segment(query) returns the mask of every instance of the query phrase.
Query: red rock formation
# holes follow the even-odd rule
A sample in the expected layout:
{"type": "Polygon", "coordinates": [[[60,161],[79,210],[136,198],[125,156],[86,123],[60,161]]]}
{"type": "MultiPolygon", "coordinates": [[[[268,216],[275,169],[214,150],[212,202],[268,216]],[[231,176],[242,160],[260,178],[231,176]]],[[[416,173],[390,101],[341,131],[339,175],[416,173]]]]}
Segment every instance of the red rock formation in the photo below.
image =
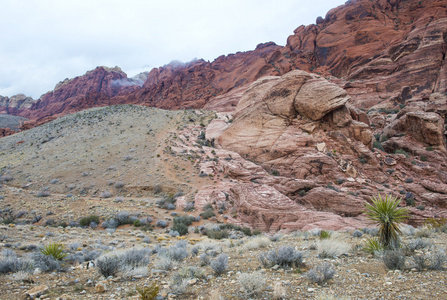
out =
{"type": "MultiPolygon", "coordinates": [[[[96,106],[125,103],[139,104],[169,109],[213,107],[213,102],[218,101],[222,109],[222,96],[235,89],[247,85],[263,76],[284,74],[296,68],[320,73],[346,89],[356,107],[369,108],[377,104],[405,103],[413,99],[427,99],[432,92],[446,93],[447,85],[445,64],[447,20],[446,1],[392,0],[356,0],[330,10],[324,19],[320,18],[316,24],[298,27],[288,39],[286,46],[281,47],[271,43],[260,44],[255,50],[222,56],[211,62],[200,60],[185,64],[171,64],[152,70],[142,88],[128,85],[120,86],[112,83],[122,80],[127,83],[126,75],[118,69],[98,68],[72,80],[66,80],[53,91],[46,94],[28,110],[18,114],[37,120],[51,116],[57,116],[96,106]]],[[[232,97],[232,106],[237,98],[232,97]]]]}
{"type": "Polygon", "coordinates": [[[127,95],[141,88],[137,85],[133,85],[131,80],[128,79],[126,74],[119,68],[98,67],[82,76],[71,79],[67,79],[57,84],[54,90],[45,94],[28,109],[20,113],[20,115],[32,120],[31,124],[37,125],[63,115],[75,112],[92,107],[109,105],[126,102],[120,102],[119,96],[125,94],[127,95]]]}
{"type": "Polygon", "coordinates": [[[447,154],[443,137],[445,114],[441,101],[442,95],[432,96],[434,102],[427,106],[434,112],[426,112],[415,106],[391,118],[383,133],[390,137],[381,143],[388,153],[371,148],[372,132],[367,115],[346,104],[350,99],[341,88],[319,76],[296,70],[279,77],[271,76],[262,78],[251,84],[240,99],[231,123],[225,121],[226,115],[211,122],[206,131],[206,139],[215,139],[216,157],[231,157],[217,162],[204,162],[201,171],[214,177],[223,172],[230,182],[206,188],[197,194],[196,201],[198,208],[208,203],[218,206],[226,198],[237,218],[229,220],[267,231],[306,229],[321,227],[330,229],[355,228],[367,225],[363,214],[365,201],[380,193],[404,198],[402,205],[423,207],[423,212],[412,207],[411,224],[421,224],[426,216],[447,216],[447,154]]]}
{"type": "Polygon", "coordinates": [[[10,129],[11,128],[0,128],[0,137],[2,137],[14,134],[15,133],[16,133],[15,131],[10,129]]]}

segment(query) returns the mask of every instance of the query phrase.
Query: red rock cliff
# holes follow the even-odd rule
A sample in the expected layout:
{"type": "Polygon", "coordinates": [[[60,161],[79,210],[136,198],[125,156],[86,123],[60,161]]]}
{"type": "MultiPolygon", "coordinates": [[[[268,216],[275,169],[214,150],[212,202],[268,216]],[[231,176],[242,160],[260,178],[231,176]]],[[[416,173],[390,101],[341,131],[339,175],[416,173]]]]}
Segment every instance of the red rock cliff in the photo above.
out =
{"type": "Polygon", "coordinates": [[[118,69],[98,68],[84,75],[64,82],[38,100],[32,107],[19,115],[36,120],[42,120],[96,106],[123,103],[139,104],[169,109],[188,108],[199,108],[234,89],[248,84],[263,76],[270,75],[281,75],[295,69],[317,72],[343,87],[352,98],[352,102],[357,106],[369,108],[377,104],[403,103],[410,99],[426,99],[433,92],[445,93],[447,88],[445,62],[447,31],[447,1],[391,0],[354,0],[329,11],[324,18],[318,17],[316,24],[298,27],[288,39],[286,46],[282,47],[272,43],[260,44],[255,50],[222,56],[211,62],[200,60],[183,65],[172,64],[152,70],[143,86],[129,85],[113,85],[116,81],[127,80],[126,75],[118,69]]]}

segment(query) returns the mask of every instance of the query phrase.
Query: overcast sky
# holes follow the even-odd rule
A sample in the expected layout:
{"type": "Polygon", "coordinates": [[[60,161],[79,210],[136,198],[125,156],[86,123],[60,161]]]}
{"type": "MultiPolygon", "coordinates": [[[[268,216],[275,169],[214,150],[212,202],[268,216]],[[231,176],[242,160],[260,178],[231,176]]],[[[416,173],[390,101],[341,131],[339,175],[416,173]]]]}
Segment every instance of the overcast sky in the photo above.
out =
{"type": "Polygon", "coordinates": [[[118,66],[131,77],[140,72],[167,64],[174,59],[187,62],[195,58],[201,58],[211,61],[221,55],[254,49],[260,43],[271,41],[284,46],[287,38],[297,26],[313,24],[318,16],[324,17],[328,10],[346,2],[339,0],[222,0],[218,1],[208,0],[27,0],[0,0],[0,95],[9,96],[19,93],[23,93],[36,99],[53,88],[61,80],[81,75],[97,66],[118,66]]]}

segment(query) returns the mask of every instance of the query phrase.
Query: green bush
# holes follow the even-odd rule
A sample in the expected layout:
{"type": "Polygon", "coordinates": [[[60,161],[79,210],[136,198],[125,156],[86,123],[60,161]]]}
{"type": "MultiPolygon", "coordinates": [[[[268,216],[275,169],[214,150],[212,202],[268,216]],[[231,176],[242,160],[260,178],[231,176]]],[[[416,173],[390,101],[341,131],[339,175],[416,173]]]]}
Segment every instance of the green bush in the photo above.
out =
{"type": "Polygon", "coordinates": [[[194,220],[194,218],[190,216],[186,216],[185,215],[181,216],[174,217],[172,229],[173,231],[177,231],[180,235],[186,235],[188,232],[188,226],[191,225],[194,220]]]}
{"type": "Polygon", "coordinates": [[[206,210],[199,215],[204,219],[208,219],[214,216],[215,216],[215,214],[213,210],[209,209],[207,210],[206,210]]]}
{"type": "Polygon", "coordinates": [[[98,216],[94,215],[90,215],[90,216],[82,218],[79,222],[81,226],[89,226],[92,222],[96,222],[94,223],[99,224],[100,221],[98,216]]]}
{"type": "Polygon", "coordinates": [[[207,230],[206,233],[207,236],[212,239],[217,239],[219,240],[224,238],[228,238],[229,234],[227,230],[218,230],[210,229],[212,230],[207,230]]]}

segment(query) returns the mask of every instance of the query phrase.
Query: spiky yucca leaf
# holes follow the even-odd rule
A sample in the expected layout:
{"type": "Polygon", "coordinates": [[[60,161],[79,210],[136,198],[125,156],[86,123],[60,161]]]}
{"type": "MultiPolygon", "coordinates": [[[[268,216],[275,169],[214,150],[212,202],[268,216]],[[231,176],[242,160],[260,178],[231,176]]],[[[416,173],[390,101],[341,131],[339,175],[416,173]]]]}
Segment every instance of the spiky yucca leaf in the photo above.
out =
{"type": "Polygon", "coordinates": [[[383,249],[383,245],[380,243],[378,238],[374,237],[372,238],[368,238],[365,243],[364,246],[364,250],[369,253],[374,254],[379,251],[382,251],[383,249]]]}
{"type": "Polygon", "coordinates": [[[40,250],[41,253],[47,256],[51,256],[55,259],[57,260],[61,260],[67,256],[66,252],[65,254],[64,251],[64,245],[63,245],[60,243],[51,243],[53,244],[49,244],[40,250]]]}
{"type": "Polygon", "coordinates": [[[385,249],[394,249],[399,247],[399,239],[398,235],[402,233],[398,225],[406,220],[410,211],[405,208],[399,208],[400,201],[402,200],[387,194],[383,199],[380,194],[376,197],[371,197],[372,204],[366,203],[366,213],[371,220],[377,222],[379,226],[379,241],[385,249]]]}

